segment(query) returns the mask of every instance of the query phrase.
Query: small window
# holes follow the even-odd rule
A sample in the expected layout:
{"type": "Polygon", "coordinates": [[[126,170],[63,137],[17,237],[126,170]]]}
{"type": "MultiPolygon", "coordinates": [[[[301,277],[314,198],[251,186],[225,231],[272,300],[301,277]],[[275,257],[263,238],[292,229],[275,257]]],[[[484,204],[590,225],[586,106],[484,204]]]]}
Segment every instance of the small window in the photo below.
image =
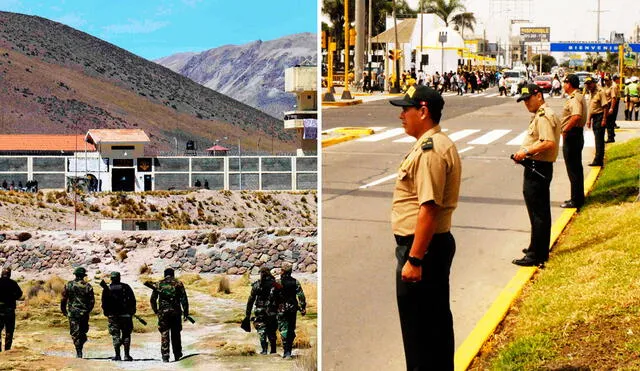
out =
{"type": "Polygon", "coordinates": [[[133,159],[113,159],[113,166],[116,167],[132,167],[134,166],[133,159]]]}
{"type": "Polygon", "coordinates": [[[134,146],[130,146],[126,145],[126,146],[121,145],[119,146],[111,146],[112,150],[134,150],[135,147],[134,146]]]}

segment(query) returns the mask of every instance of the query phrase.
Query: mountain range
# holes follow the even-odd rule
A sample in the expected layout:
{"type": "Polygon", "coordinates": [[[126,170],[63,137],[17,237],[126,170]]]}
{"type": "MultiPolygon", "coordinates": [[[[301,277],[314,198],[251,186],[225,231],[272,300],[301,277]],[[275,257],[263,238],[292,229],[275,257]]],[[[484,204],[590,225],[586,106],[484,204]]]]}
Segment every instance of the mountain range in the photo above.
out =
{"type": "Polygon", "coordinates": [[[284,69],[309,61],[315,65],[317,57],[317,35],[312,33],[300,33],[268,41],[256,41],[241,45],[228,45],[197,53],[179,53],[154,61],[209,88],[238,100],[280,119],[283,117],[283,112],[293,110],[295,103],[295,95],[284,92],[284,69]]]}
{"type": "MultiPolygon", "coordinates": [[[[271,140],[274,152],[291,152],[295,147],[292,133],[284,131],[283,122],[256,109],[195,82],[156,63],[144,59],[116,46],[65,25],[39,17],[0,11],[0,133],[43,133],[62,134],[83,133],[94,128],[137,128],[145,130],[152,142],[147,147],[148,153],[173,153],[176,140],[182,149],[187,140],[194,140],[200,151],[220,139],[220,144],[232,147],[239,141],[243,148],[252,149],[262,138],[264,144],[271,140]]],[[[255,74],[261,74],[261,70],[255,70],[255,74]]]]}

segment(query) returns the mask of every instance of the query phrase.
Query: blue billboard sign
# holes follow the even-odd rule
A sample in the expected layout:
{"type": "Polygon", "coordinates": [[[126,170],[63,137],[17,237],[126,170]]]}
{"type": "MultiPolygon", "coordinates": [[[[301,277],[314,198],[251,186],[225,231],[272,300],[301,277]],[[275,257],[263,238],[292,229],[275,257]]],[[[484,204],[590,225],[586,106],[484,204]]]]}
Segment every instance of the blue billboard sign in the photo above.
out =
{"type": "MultiPolygon", "coordinates": [[[[562,43],[550,43],[550,52],[555,52],[618,52],[619,44],[609,43],[596,43],[574,42],[564,42],[562,43]]],[[[640,52],[640,44],[627,44],[633,52],[640,52]]]]}

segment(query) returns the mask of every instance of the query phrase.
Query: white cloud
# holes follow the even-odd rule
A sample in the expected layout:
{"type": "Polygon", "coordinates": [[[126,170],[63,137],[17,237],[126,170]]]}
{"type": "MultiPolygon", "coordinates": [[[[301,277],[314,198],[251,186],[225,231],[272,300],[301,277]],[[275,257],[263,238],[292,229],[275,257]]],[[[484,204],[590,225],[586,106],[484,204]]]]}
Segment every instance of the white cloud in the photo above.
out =
{"type": "Polygon", "coordinates": [[[53,19],[55,21],[63,24],[77,29],[80,28],[86,24],[87,24],[87,20],[85,19],[81,16],[75,13],[69,13],[71,14],[66,14],[60,17],[57,17],[53,19]]]}
{"type": "Polygon", "coordinates": [[[110,25],[103,27],[104,31],[111,34],[132,34],[151,33],[166,26],[170,24],[170,22],[156,21],[146,19],[142,21],[139,20],[129,19],[127,24],[118,24],[110,25]]]}

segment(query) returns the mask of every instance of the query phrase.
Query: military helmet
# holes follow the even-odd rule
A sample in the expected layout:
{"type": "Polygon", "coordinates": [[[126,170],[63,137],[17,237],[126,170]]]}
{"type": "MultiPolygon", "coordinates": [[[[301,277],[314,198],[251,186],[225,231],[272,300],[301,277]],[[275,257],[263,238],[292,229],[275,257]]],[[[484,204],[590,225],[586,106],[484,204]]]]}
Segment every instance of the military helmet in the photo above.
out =
{"type": "Polygon", "coordinates": [[[168,276],[173,277],[175,276],[175,272],[173,268],[166,268],[164,271],[164,276],[166,277],[168,276]]]}
{"type": "Polygon", "coordinates": [[[291,273],[292,269],[292,265],[290,263],[286,262],[282,264],[281,268],[283,272],[291,273]]]}
{"type": "Polygon", "coordinates": [[[78,267],[73,271],[74,275],[79,276],[86,276],[86,269],[82,267],[78,267]]]}
{"type": "Polygon", "coordinates": [[[4,277],[10,277],[12,271],[10,267],[6,267],[2,269],[1,276],[4,277]]]}
{"type": "Polygon", "coordinates": [[[120,279],[121,276],[119,272],[115,271],[112,271],[110,274],[111,279],[120,279]]]}

